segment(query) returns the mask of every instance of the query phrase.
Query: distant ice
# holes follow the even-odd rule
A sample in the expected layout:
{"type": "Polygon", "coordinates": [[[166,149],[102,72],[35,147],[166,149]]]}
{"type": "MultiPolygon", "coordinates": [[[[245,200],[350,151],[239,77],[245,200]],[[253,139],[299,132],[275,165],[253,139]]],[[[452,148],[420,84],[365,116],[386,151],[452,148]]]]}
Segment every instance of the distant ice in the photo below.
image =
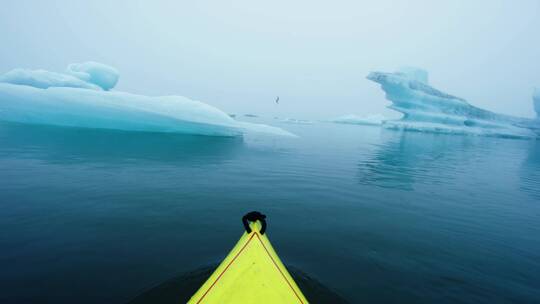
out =
{"type": "Polygon", "coordinates": [[[280,120],[285,123],[298,124],[313,124],[314,122],[310,120],[299,119],[291,118],[287,118],[280,120]]]}
{"type": "MultiPolygon", "coordinates": [[[[374,72],[370,73],[366,78],[380,84],[386,94],[386,98],[393,103],[388,107],[404,114],[400,120],[387,120],[383,121],[383,127],[395,129],[460,134],[471,134],[492,136],[533,138],[539,135],[538,122],[535,120],[494,113],[471,105],[464,99],[442,92],[428,85],[428,74],[422,69],[406,68],[394,73],[374,72]]],[[[538,113],[538,90],[534,95],[535,106],[538,113]]]]}
{"type": "Polygon", "coordinates": [[[348,114],[350,115],[345,115],[332,119],[331,122],[344,124],[367,125],[381,125],[386,119],[383,115],[377,114],[372,114],[364,116],[361,116],[353,114],[348,114]]]}
{"type": "Polygon", "coordinates": [[[536,117],[533,121],[528,124],[528,127],[532,129],[536,134],[540,134],[540,89],[536,88],[533,93],[533,97],[534,107],[536,113],[536,117]]]}
{"type": "Polygon", "coordinates": [[[70,75],[45,71],[14,70],[0,76],[0,120],[13,122],[62,126],[134,131],[169,132],[216,136],[235,136],[247,133],[261,133],[288,136],[295,136],[282,129],[265,125],[237,121],[222,111],[207,104],[180,96],[172,96],[152,97],[121,92],[105,91],[112,89],[118,80],[118,74],[115,69],[96,63],[71,64],[68,68],[70,75]]]}

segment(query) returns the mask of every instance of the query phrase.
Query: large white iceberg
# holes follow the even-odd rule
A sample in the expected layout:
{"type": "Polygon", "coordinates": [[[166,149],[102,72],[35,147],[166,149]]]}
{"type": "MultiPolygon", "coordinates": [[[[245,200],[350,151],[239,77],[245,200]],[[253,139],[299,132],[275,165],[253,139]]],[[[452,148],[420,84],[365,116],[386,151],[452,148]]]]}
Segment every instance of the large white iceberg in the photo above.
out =
{"type": "MultiPolygon", "coordinates": [[[[427,72],[420,69],[406,68],[393,73],[375,72],[370,73],[366,78],[380,84],[386,95],[386,98],[393,103],[388,107],[404,114],[400,120],[387,120],[383,122],[383,127],[394,129],[448,133],[485,135],[494,136],[535,138],[540,134],[539,119],[528,119],[499,114],[470,105],[466,100],[440,91],[432,87],[428,83],[427,72]]],[[[539,98],[539,92],[535,91],[534,98],[536,113],[540,113],[539,98]]]]}
{"type": "Polygon", "coordinates": [[[534,108],[537,115],[535,120],[532,120],[534,121],[528,123],[527,126],[528,127],[535,131],[535,133],[540,135],[540,88],[536,88],[533,94],[533,96],[534,108]]]}
{"type": "Polygon", "coordinates": [[[152,97],[121,92],[110,91],[118,81],[118,73],[114,68],[101,64],[90,62],[70,65],[65,74],[38,70],[25,70],[17,69],[0,76],[0,120],[19,123],[40,124],[74,127],[123,130],[130,131],[171,132],[201,135],[222,136],[235,136],[251,132],[290,136],[294,135],[282,129],[265,125],[237,121],[222,111],[207,104],[180,96],[172,96],[152,97]]]}

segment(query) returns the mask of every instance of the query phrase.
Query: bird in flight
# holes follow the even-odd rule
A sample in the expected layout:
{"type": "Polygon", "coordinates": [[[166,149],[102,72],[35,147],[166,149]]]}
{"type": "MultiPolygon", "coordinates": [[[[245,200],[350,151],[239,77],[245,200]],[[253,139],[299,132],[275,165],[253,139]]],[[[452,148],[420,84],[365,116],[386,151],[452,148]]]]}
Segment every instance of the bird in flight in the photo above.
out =
{"type": "Polygon", "coordinates": [[[275,101],[276,104],[279,104],[279,97],[278,95],[275,101]]]}

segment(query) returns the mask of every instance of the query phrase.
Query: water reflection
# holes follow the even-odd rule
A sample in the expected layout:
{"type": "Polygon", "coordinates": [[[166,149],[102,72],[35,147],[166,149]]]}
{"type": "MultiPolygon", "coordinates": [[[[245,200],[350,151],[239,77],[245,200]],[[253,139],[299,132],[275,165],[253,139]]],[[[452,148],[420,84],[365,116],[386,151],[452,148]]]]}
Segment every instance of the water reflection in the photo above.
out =
{"type": "Polygon", "coordinates": [[[413,190],[416,184],[428,184],[435,185],[445,183],[451,179],[455,178],[455,171],[464,164],[474,160],[482,154],[477,150],[472,154],[470,148],[483,139],[473,137],[438,134],[427,134],[411,132],[397,132],[389,130],[381,130],[382,142],[377,144],[373,153],[358,163],[358,180],[360,184],[371,185],[386,188],[392,188],[404,190],[413,190]],[[446,174],[446,172],[453,172],[453,174],[446,174]]]}
{"type": "Polygon", "coordinates": [[[540,181],[540,142],[536,140],[530,143],[527,156],[522,164],[520,169],[521,189],[535,198],[540,199],[540,189],[538,186],[538,181],[540,181]]]}
{"type": "Polygon", "coordinates": [[[70,128],[0,123],[0,156],[5,158],[14,157],[19,158],[37,159],[55,163],[107,163],[116,164],[124,162],[156,161],[178,163],[218,163],[234,157],[243,147],[243,139],[239,137],[215,137],[160,133],[128,132],[101,130],[70,128]]]}

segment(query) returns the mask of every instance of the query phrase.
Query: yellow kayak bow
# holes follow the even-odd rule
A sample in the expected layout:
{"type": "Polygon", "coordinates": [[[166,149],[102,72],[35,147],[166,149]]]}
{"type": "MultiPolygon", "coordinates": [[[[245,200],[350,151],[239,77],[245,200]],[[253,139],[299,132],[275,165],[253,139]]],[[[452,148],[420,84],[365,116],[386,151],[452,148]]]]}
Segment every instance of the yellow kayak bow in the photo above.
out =
{"type": "Polygon", "coordinates": [[[250,212],[243,217],[244,226],[246,230],[235,246],[200,289],[193,295],[187,304],[206,304],[217,303],[224,304],[228,303],[243,304],[274,304],[278,303],[287,304],[307,304],[308,302],[287,270],[275,252],[265,233],[266,227],[265,216],[258,212],[250,212]]]}

